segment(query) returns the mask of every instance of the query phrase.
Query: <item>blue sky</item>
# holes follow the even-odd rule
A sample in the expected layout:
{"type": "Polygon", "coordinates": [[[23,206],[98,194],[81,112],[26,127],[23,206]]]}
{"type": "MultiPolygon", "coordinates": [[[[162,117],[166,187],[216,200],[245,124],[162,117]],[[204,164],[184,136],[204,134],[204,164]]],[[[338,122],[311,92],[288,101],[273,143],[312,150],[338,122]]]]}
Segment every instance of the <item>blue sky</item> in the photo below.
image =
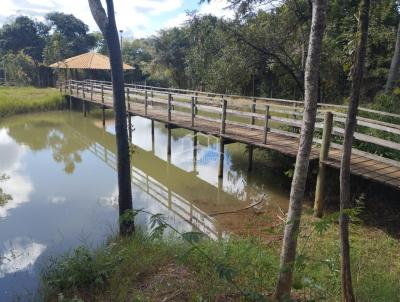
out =
{"type": "MultiPolygon", "coordinates": [[[[211,14],[228,18],[233,16],[232,11],[223,9],[227,7],[227,0],[214,0],[209,4],[198,4],[199,0],[114,0],[116,14],[117,24],[120,29],[124,30],[124,36],[135,37],[143,37],[151,35],[161,29],[181,25],[186,19],[186,11],[191,10],[196,10],[203,14],[211,14]]],[[[98,29],[90,13],[87,0],[1,0],[2,4],[2,8],[0,12],[0,25],[10,21],[14,17],[18,15],[27,15],[42,21],[46,13],[53,11],[59,11],[70,14],[73,14],[84,21],[93,32],[98,29]]]]}

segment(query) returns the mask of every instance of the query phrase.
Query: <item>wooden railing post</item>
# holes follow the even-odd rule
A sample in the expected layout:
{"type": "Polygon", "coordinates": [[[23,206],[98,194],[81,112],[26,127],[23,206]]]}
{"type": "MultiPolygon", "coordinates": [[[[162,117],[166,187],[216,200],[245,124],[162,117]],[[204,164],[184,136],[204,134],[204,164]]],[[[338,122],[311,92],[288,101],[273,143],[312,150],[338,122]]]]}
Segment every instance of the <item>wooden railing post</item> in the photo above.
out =
{"type": "Polygon", "coordinates": [[[82,84],[83,99],[84,97],[85,99],[85,81],[83,81],[82,84]]]}
{"type": "Polygon", "coordinates": [[[93,85],[93,81],[91,81],[91,101],[93,101],[93,90],[94,86],[93,85]]]}
{"type": "Polygon", "coordinates": [[[333,126],[333,116],[332,112],[327,111],[326,113],[325,111],[323,133],[321,147],[320,152],[319,165],[319,169],[317,179],[315,198],[314,209],[314,215],[318,217],[322,217],[324,205],[324,194],[326,175],[326,166],[324,162],[328,157],[331,139],[331,135],[333,126]]]}
{"type": "MultiPolygon", "coordinates": [[[[256,111],[256,98],[253,98],[253,102],[251,108],[251,113],[253,113],[253,115],[256,111]]],[[[255,124],[255,118],[256,117],[252,116],[250,121],[252,126],[253,125],[255,124]]]]}
{"type": "Polygon", "coordinates": [[[195,108],[195,117],[198,113],[197,105],[198,99],[198,94],[196,91],[195,94],[194,102],[195,108]]]}
{"type": "Polygon", "coordinates": [[[195,114],[195,97],[192,96],[191,99],[191,124],[192,128],[194,126],[195,114]]]}
{"type": "Polygon", "coordinates": [[[75,84],[76,84],[76,96],[80,95],[79,94],[79,83],[77,80],[75,84]]]}
{"type": "Polygon", "coordinates": [[[168,93],[168,110],[167,108],[168,112],[168,121],[171,121],[171,108],[172,108],[171,104],[172,100],[172,96],[171,93],[168,93]]]}
{"type": "Polygon", "coordinates": [[[154,98],[153,88],[151,88],[151,106],[154,106],[153,100],[154,98]]]}
{"type": "Polygon", "coordinates": [[[144,102],[145,110],[145,115],[147,115],[148,103],[148,95],[147,88],[145,88],[145,98],[144,102]]]}
{"type": "Polygon", "coordinates": [[[263,143],[266,144],[267,142],[267,135],[269,128],[268,130],[269,118],[270,118],[269,113],[270,109],[269,105],[266,105],[265,107],[265,111],[264,126],[263,143]]]}
{"type": "Polygon", "coordinates": [[[130,110],[130,90],[128,86],[126,93],[127,91],[127,106],[129,112],[130,110]]]}
{"type": "Polygon", "coordinates": [[[101,95],[102,111],[102,124],[104,128],[105,126],[105,114],[104,97],[104,86],[102,82],[101,84],[101,95]]]}
{"type": "Polygon", "coordinates": [[[222,101],[222,111],[221,122],[221,126],[220,133],[223,134],[225,133],[226,127],[226,113],[227,105],[227,101],[228,100],[224,99],[222,101]]]}

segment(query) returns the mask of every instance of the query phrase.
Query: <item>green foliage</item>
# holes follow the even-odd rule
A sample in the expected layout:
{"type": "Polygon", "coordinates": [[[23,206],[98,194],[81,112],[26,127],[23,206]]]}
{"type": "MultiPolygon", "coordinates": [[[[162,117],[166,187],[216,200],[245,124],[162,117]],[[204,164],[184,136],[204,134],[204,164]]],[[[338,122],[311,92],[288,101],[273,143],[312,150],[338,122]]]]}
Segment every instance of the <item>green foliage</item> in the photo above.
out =
{"type": "Polygon", "coordinates": [[[19,16],[8,24],[5,24],[0,30],[0,57],[8,53],[17,53],[23,51],[29,56],[38,61],[42,60],[42,54],[48,34],[49,28],[43,23],[35,21],[26,16],[19,16]]]}
{"type": "MultiPolygon", "coordinates": [[[[43,86],[45,79],[41,78],[46,76],[47,79],[49,71],[45,70],[44,66],[67,58],[73,56],[84,53],[95,47],[97,42],[97,36],[88,32],[89,29],[87,25],[72,15],[65,14],[57,12],[52,12],[45,16],[46,23],[35,21],[26,16],[19,16],[14,19],[0,28],[0,45],[1,69],[5,68],[5,75],[9,81],[13,81],[25,85],[34,85],[43,86]]],[[[3,70],[0,77],[4,77],[3,70]]]]}
{"type": "Polygon", "coordinates": [[[71,288],[78,289],[83,289],[98,286],[103,286],[108,279],[122,260],[119,254],[112,252],[109,248],[94,250],[94,251],[84,246],[80,246],[71,253],[58,258],[54,258],[50,259],[43,275],[43,280],[45,287],[52,288],[56,288],[60,291],[71,288]]]}
{"type": "Polygon", "coordinates": [[[3,65],[5,69],[7,76],[8,81],[14,82],[18,85],[29,85],[33,83],[37,80],[38,75],[35,61],[29,55],[25,54],[23,50],[22,50],[15,54],[9,53],[3,57],[3,65]]]}
{"type": "MultiPolygon", "coordinates": [[[[242,289],[242,300],[253,301],[265,301],[265,293],[272,293],[279,268],[280,241],[266,244],[254,238],[242,238],[232,237],[228,239],[215,241],[207,240],[198,240],[194,249],[192,244],[183,242],[171,237],[155,240],[140,231],[133,237],[112,240],[109,244],[92,251],[87,248],[80,248],[78,253],[72,252],[56,261],[52,260],[53,265],[47,266],[44,271],[46,290],[48,296],[61,293],[66,297],[81,297],[80,293],[84,293],[89,300],[125,300],[128,296],[139,301],[149,301],[161,300],[166,296],[154,296],[143,289],[148,282],[155,282],[160,275],[165,276],[162,268],[172,264],[187,267],[193,274],[184,278],[182,288],[188,291],[187,301],[213,301],[218,297],[228,297],[239,292],[232,282],[242,289]],[[80,280],[86,284],[79,284],[80,280]]],[[[305,301],[336,301],[340,299],[340,252],[337,228],[337,214],[329,215],[321,221],[305,213],[299,238],[299,246],[304,247],[296,260],[294,290],[296,296],[305,301]]],[[[394,260],[400,247],[399,241],[386,235],[382,232],[365,227],[360,224],[351,224],[350,235],[355,292],[359,301],[400,301],[398,277],[400,270],[400,263],[394,260]]],[[[159,292],[169,292],[168,283],[170,279],[162,279],[163,283],[158,285],[159,292]]],[[[362,209],[361,205],[349,215],[356,217],[362,209]]],[[[153,221],[161,219],[159,215],[153,221]]]]}
{"type": "Polygon", "coordinates": [[[56,89],[48,88],[44,89],[29,87],[0,87],[0,117],[3,117],[15,114],[60,109],[63,103],[60,93],[56,89]]]}
{"type": "Polygon", "coordinates": [[[47,65],[70,57],[84,53],[95,47],[97,41],[95,35],[88,33],[89,29],[87,25],[73,15],[56,12],[46,14],[46,19],[53,33],[47,40],[46,46],[44,49],[44,61],[47,65]]]}

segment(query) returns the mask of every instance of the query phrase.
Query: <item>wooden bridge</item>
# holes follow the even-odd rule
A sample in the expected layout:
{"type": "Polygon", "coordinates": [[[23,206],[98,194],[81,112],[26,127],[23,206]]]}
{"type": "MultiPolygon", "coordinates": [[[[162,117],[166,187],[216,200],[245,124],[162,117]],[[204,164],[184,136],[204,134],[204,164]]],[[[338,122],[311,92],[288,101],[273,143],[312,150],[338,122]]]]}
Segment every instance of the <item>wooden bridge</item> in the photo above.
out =
{"type": "MultiPolygon", "coordinates": [[[[165,123],[168,129],[168,154],[171,155],[171,128],[183,128],[215,136],[220,138],[220,160],[219,177],[223,176],[223,157],[225,144],[235,142],[243,143],[249,145],[249,170],[251,170],[254,147],[272,150],[293,157],[297,155],[299,136],[303,112],[303,102],[269,98],[255,98],[176,89],[127,84],[125,86],[127,112],[129,116],[138,116],[165,123]]],[[[400,190],[400,162],[395,159],[400,159],[400,115],[360,107],[351,163],[351,173],[395,188],[400,190]]],[[[317,203],[321,203],[323,198],[325,167],[340,168],[341,152],[347,106],[318,103],[318,110],[316,128],[311,156],[311,160],[319,159],[320,165],[316,198],[317,203]]],[[[69,80],[60,84],[60,91],[71,99],[78,99],[82,101],[84,114],[86,114],[86,102],[93,103],[102,106],[104,123],[104,109],[113,107],[111,83],[90,80],[80,81],[69,80]]]]}

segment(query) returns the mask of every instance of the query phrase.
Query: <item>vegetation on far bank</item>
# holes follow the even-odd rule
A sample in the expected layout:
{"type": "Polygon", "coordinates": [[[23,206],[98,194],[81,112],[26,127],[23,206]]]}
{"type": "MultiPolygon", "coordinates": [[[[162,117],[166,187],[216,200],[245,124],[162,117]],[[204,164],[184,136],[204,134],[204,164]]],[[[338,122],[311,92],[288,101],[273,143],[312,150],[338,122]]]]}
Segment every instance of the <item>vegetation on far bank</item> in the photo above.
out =
{"type": "MultiPolygon", "coordinates": [[[[244,301],[247,294],[247,301],[269,301],[274,290],[279,267],[279,256],[283,224],[280,220],[274,224],[265,220],[267,216],[257,215],[248,226],[250,236],[234,236],[218,241],[203,239],[196,244],[212,261],[185,241],[176,238],[160,240],[152,238],[142,232],[137,232],[135,237],[113,239],[106,245],[94,250],[85,247],[81,247],[61,257],[52,259],[47,263],[42,275],[42,292],[45,301],[71,301],[115,301],[244,301]],[[250,231],[257,220],[257,237],[250,231]],[[260,225],[264,224],[260,231],[260,225]]],[[[306,213],[303,220],[299,241],[299,252],[296,265],[293,298],[303,301],[339,301],[341,293],[340,282],[340,252],[337,226],[332,216],[322,220],[313,218],[311,213],[306,213]]],[[[395,260],[399,258],[400,242],[377,228],[366,227],[359,224],[352,224],[351,230],[352,260],[355,292],[359,301],[400,301],[400,285],[398,277],[400,272],[400,262],[395,260]]]]}
{"type": "Polygon", "coordinates": [[[53,88],[16,87],[0,87],[0,117],[4,117],[16,114],[60,109],[63,106],[62,97],[58,90],[53,88]]]}

